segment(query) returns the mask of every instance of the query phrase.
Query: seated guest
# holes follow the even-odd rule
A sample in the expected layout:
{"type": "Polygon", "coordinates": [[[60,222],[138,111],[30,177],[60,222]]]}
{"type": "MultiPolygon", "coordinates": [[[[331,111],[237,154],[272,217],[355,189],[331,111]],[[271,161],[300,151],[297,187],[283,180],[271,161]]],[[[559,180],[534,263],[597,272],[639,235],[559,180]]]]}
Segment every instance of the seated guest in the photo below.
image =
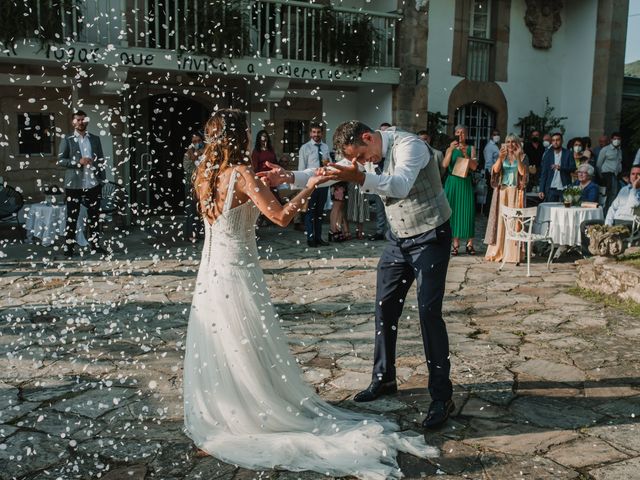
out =
{"type": "MultiPolygon", "coordinates": [[[[616,225],[623,225],[631,227],[634,217],[634,209],[640,206],[640,166],[633,166],[630,173],[630,183],[626,187],[622,188],[608,210],[604,224],[609,226],[616,225]]],[[[588,248],[589,240],[586,234],[587,228],[591,225],[604,223],[600,220],[589,220],[582,222],[581,227],[582,251],[585,256],[589,255],[588,248]]]]}
{"type": "Polygon", "coordinates": [[[577,173],[578,180],[573,184],[581,188],[581,201],[594,202],[598,203],[599,190],[599,186],[594,182],[592,180],[595,170],[589,163],[583,164],[578,168],[577,173]]]}

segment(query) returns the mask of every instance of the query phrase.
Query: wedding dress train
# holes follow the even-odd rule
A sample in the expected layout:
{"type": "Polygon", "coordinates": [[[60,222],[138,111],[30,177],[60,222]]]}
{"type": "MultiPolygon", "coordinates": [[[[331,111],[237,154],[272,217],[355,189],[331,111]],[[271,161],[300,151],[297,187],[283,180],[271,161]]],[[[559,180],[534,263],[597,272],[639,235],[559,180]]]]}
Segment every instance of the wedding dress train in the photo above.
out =
{"type": "Polygon", "coordinates": [[[422,435],[399,433],[396,423],[373,415],[361,414],[335,407],[322,400],[302,379],[301,372],[289,348],[270,298],[259,263],[254,228],[260,211],[250,202],[230,209],[237,173],[235,169],[231,174],[223,212],[211,226],[206,220],[206,236],[188,326],[184,372],[185,429],[198,447],[225,462],[256,470],[274,468],[295,471],[310,470],[334,476],[352,475],[364,479],[402,478],[396,459],[399,450],[420,457],[437,456],[437,450],[426,445],[422,435]]]}

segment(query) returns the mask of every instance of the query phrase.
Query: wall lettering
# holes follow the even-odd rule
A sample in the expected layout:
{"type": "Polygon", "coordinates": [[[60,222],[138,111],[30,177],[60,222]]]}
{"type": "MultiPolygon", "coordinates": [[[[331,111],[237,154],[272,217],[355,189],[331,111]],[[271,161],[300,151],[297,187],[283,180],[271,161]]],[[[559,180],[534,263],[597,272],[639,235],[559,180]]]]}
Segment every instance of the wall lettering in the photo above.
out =
{"type": "Polygon", "coordinates": [[[120,59],[123,65],[130,65],[141,66],[143,65],[148,66],[152,66],[154,63],[154,55],[150,54],[134,53],[122,52],[120,55],[120,59]]]}
{"type": "Polygon", "coordinates": [[[53,58],[60,61],[70,62],[91,63],[97,63],[99,58],[98,52],[101,50],[98,48],[77,48],[73,47],[65,48],[57,48],[49,45],[46,51],[46,56],[48,59],[53,58]]]}

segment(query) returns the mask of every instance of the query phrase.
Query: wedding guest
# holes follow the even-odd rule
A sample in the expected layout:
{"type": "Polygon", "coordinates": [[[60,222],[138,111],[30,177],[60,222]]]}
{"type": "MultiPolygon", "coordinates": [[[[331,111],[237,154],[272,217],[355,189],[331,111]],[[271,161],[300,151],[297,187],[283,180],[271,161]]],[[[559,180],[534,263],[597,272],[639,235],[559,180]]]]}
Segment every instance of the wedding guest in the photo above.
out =
{"type": "Polygon", "coordinates": [[[330,214],[329,241],[340,242],[351,239],[348,221],[345,212],[346,205],[348,184],[345,182],[339,182],[330,187],[331,191],[332,208],[330,214]]]}
{"type": "Polygon", "coordinates": [[[595,163],[597,159],[593,156],[592,142],[590,137],[587,136],[582,138],[583,152],[582,151],[584,160],[591,164],[595,169],[595,163]]]}
{"type": "Polygon", "coordinates": [[[354,222],[356,225],[355,235],[358,240],[365,240],[364,227],[364,222],[369,221],[369,202],[362,190],[361,186],[354,183],[348,183],[347,208],[347,222],[354,222]]]}
{"type": "Polygon", "coordinates": [[[604,209],[606,215],[618,192],[617,175],[622,171],[622,155],[621,142],[622,138],[620,132],[615,132],[611,134],[611,144],[602,148],[598,156],[597,163],[597,170],[601,181],[606,190],[606,199],[604,209]]]}
{"type": "Polygon", "coordinates": [[[581,188],[581,201],[592,202],[598,203],[599,187],[595,182],[592,181],[595,169],[588,163],[584,163],[577,169],[577,181],[573,184],[581,188]]]}
{"type": "Polygon", "coordinates": [[[69,257],[73,256],[76,236],[76,227],[82,203],[87,207],[86,229],[91,253],[107,254],[99,244],[100,205],[102,196],[102,183],[106,180],[105,161],[100,137],[87,131],[89,120],[84,111],[78,110],[73,114],[72,123],[74,131],[71,135],[64,137],[60,143],[57,165],[65,167],[64,183],[66,202],[66,217],[64,256],[69,257]]]}
{"type": "Polygon", "coordinates": [[[448,169],[448,175],[444,188],[446,196],[452,211],[450,219],[453,245],[451,254],[456,257],[459,253],[460,239],[466,239],[466,253],[472,256],[476,254],[473,244],[473,238],[475,234],[475,204],[474,193],[470,171],[477,168],[476,152],[474,146],[466,144],[467,128],[459,124],[454,130],[455,138],[448,147],[443,160],[443,166],[448,169]],[[463,162],[467,164],[466,168],[460,169],[455,169],[457,162],[463,162]]]}
{"type": "Polygon", "coordinates": [[[261,172],[269,169],[266,165],[267,162],[274,164],[277,163],[276,155],[269,136],[266,130],[261,130],[257,133],[254,148],[251,155],[251,160],[252,166],[255,172],[261,172]]]}
{"type": "Polygon", "coordinates": [[[193,192],[193,177],[197,167],[204,152],[204,143],[202,134],[196,131],[192,136],[191,144],[187,148],[183,157],[183,166],[185,178],[185,212],[186,216],[183,229],[185,240],[194,241],[198,238],[201,227],[201,220],[197,210],[197,204],[193,192]]]}
{"type": "Polygon", "coordinates": [[[545,150],[545,153],[551,146],[551,135],[547,133],[545,133],[543,137],[543,146],[545,150]]]}
{"type": "MultiPolygon", "coordinates": [[[[321,124],[311,123],[309,131],[310,140],[306,143],[302,145],[299,151],[298,169],[302,171],[308,169],[316,169],[329,163],[330,159],[330,154],[328,145],[322,141],[323,135],[323,128],[321,124]]],[[[308,202],[307,211],[305,215],[305,230],[307,238],[307,243],[309,247],[325,246],[330,245],[322,239],[322,223],[324,215],[324,208],[327,198],[327,188],[319,188],[313,192],[308,202]]]]}
{"type": "Polygon", "coordinates": [[[504,260],[510,263],[520,263],[522,256],[522,252],[517,242],[512,240],[505,241],[505,225],[502,216],[502,207],[517,208],[524,208],[525,200],[525,190],[527,185],[528,169],[527,162],[520,139],[515,134],[509,134],[505,139],[505,143],[501,147],[499,157],[492,167],[491,176],[491,183],[494,191],[484,243],[488,245],[485,259],[489,261],[500,262],[504,260]]]}
{"type": "Polygon", "coordinates": [[[492,168],[499,156],[500,152],[499,144],[501,139],[500,133],[497,129],[493,129],[491,137],[487,143],[483,151],[484,161],[484,180],[487,185],[487,196],[486,201],[490,206],[492,203],[493,190],[491,184],[492,168]]]}
{"type": "MultiPolygon", "coordinates": [[[[598,142],[598,146],[597,146],[593,148],[593,152],[594,162],[598,159],[600,151],[606,146],[610,144],[610,141],[608,136],[607,135],[603,135],[599,137],[598,142]]],[[[594,167],[596,166],[595,164],[594,167]]],[[[597,174],[597,169],[596,172],[597,174]]]]}
{"type": "Polygon", "coordinates": [[[539,185],[540,172],[542,164],[542,158],[546,149],[541,141],[541,134],[539,130],[531,130],[529,141],[524,144],[523,150],[528,160],[529,166],[529,183],[528,187],[530,191],[535,186],[539,185]]]}
{"type": "Polygon", "coordinates": [[[567,149],[562,147],[563,137],[561,133],[557,132],[552,135],[551,144],[551,148],[546,151],[543,156],[540,179],[540,190],[538,194],[539,198],[546,202],[561,202],[563,189],[571,184],[571,174],[577,169],[571,153],[567,149]]]}

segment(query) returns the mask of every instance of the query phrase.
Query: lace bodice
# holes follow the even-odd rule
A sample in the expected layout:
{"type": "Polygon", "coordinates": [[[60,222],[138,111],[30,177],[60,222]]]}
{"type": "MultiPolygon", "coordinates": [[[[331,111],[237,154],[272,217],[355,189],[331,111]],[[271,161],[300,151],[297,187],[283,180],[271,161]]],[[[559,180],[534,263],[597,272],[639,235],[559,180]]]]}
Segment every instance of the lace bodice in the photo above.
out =
{"type": "Polygon", "coordinates": [[[232,171],[226,197],[221,215],[211,224],[205,218],[205,242],[203,252],[203,260],[207,259],[207,263],[215,262],[217,264],[228,262],[241,266],[244,262],[253,263],[257,258],[257,253],[255,231],[255,224],[260,214],[259,210],[251,200],[241,205],[231,208],[237,175],[237,170],[232,171]]]}

